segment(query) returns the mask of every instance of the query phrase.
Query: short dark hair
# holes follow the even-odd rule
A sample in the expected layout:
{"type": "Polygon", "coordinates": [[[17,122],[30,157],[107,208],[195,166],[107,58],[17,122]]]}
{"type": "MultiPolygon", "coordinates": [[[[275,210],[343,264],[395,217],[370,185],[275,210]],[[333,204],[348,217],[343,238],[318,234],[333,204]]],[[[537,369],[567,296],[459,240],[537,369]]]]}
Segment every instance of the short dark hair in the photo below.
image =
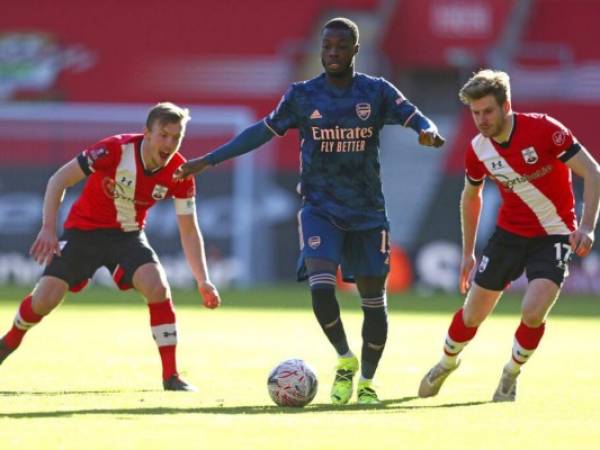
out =
{"type": "Polygon", "coordinates": [[[158,122],[161,126],[170,123],[181,123],[184,127],[191,118],[189,114],[189,110],[186,108],[182,108],[170,102],[162,102],[157,104],[149,111],[146,122],[146,129],[151,130],[155,122],[158,122]]]}
{"type": "Polygon", "coordinates": [[[351,20],[347,18],[342,17],[338,17],[330,20],[322,27],[322,32],[328,28],[339,29],[343,29],[348,30],[351,34],[355,45],[359,42],[359,30],[357,24],[351,20]]]}

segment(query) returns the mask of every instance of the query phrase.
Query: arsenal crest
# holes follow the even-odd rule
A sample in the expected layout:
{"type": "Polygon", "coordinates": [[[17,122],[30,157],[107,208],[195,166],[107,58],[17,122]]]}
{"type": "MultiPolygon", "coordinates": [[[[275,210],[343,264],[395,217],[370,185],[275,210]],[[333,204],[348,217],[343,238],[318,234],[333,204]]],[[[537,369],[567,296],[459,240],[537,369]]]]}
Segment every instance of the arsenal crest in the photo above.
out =
{"type": "Polygon", "coordinates": [[[320,236],[312,236],[308,238],[308,244],[311,249],[316,249],[320,246],[321,242],[321,240],[320,236]]]}
{"type": "Polygon", "coordinates": [[[156,185],[153,190],[152,194],[152,198],[156,200],[160,200],[164,199],[168,190],[168,188],[164,186],[158,185],[156,185]]]}
{"type": "Polygon", "coordinates": [[[538,160],[538,156],[534,148],[535,147],[529,147],[527,148],[522,150],[522,153],[524,161],[528,164],[535,164],[538,160]]]}
{"type": "Polygon", "coordinates": [[[360,103],[356,104],[356,112],[358,117],[363,120],[367,120],[370,117],[371,113],[371,107],[370,103],[360,103]]]}

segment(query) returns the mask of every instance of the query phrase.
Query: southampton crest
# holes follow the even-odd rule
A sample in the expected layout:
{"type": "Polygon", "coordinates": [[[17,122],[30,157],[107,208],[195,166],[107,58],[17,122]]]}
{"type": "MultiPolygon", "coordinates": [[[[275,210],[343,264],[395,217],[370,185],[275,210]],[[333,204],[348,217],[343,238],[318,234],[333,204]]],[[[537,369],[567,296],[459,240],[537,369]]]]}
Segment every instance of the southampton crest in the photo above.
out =
{"type": "Polygon", "coordinates": [[[153,190],[152,194],[152,198],[156,200],[160,200],[164,199],[168,190],[168,188],[164,186],[160,185],[156,185],[153,190]]]}
{"type": "Polygon", "coordinates": [[[528,164],[535,164],[538,160],[539,159],[534,147],[529,147],[527,148],[522,150],[522,153],[524,161],[528,164]]]}
{"type": "Polygon", "coordinates": [[[363,120],[367,120],[370,117],[371,113],[371,107],[370,103],[360,103],[356,104],[356,112],[358,117],[363,120]]]}

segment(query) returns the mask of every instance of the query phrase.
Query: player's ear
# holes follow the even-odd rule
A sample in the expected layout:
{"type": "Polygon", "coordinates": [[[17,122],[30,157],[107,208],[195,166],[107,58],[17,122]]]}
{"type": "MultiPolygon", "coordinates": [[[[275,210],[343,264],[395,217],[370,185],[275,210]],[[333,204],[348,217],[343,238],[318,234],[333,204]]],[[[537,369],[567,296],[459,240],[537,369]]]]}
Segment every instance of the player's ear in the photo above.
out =
{"type": "Polygon", "coordinates": [[[511,105],[511,101],[507,99],[504,103],[503,106],[503,112],[506,114],[510,113],[511,109],[512,109],[511,105]]]}
{"type": "Polygon", "coordinates": [[[354,55],[357,55],[358,54],[360,45],[358,44],[357,43],[354,47],[354,55]]]}

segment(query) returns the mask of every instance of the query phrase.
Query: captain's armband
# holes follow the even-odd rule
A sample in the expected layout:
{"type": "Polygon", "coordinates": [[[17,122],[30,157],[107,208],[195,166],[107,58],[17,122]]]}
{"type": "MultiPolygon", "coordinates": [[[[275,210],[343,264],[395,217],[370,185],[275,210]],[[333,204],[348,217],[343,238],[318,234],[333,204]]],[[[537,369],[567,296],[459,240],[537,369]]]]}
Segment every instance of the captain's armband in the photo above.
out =
{"type": "Polygon", "coordinates": [[[193,197],[184,199],[176,198],[174,200],[175,206],[175,210],[177,215],[188,215],[196,213],[195,198],[193,197]]]}

